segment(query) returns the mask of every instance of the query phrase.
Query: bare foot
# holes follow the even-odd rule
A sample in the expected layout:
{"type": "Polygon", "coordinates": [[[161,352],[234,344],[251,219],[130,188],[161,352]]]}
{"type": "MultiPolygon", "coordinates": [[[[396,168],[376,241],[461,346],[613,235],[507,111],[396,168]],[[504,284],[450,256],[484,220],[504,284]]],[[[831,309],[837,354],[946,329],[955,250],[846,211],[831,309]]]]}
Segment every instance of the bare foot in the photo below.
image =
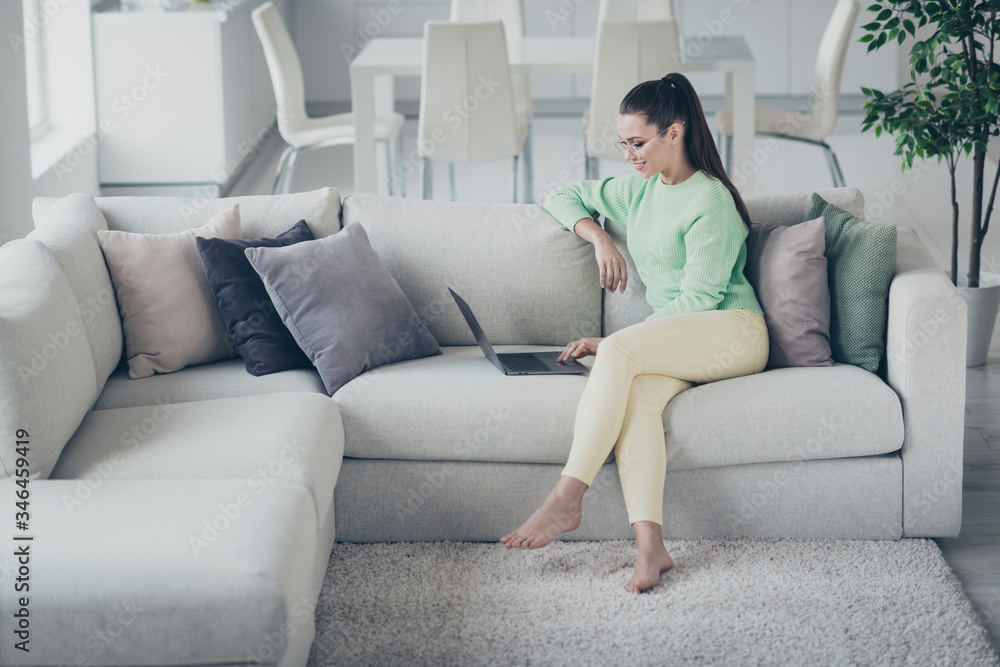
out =
{"type": "Polygon", "coordinates": [[[640,593],[654,587],[659,583],[661,574],[673,567],[673,562],[663,542],[661,524],[650,521],[637,521],[632,524],[635,531],[638,553],[632,578],[626,588],[628,593],[640,593]]]}
{"type": "Polygon", "coordinates": [[[574,530],[579,527],[582,511],[582,497],[588,486],[581,481],[568,476],[562,476],[543,504],[515,531],[501,538],[500,542],[508,548],[532,549],[546,546],[563,533],[574,530]]]}
{"type": "Polygon", "coordinates": [[[661,542],[658,550],[654,549],[641,549],[637,557],[633,575],[625,590],[630,593],[641,593],[658,585],[662,573],[673,567],[673,561],[661,542]]]}

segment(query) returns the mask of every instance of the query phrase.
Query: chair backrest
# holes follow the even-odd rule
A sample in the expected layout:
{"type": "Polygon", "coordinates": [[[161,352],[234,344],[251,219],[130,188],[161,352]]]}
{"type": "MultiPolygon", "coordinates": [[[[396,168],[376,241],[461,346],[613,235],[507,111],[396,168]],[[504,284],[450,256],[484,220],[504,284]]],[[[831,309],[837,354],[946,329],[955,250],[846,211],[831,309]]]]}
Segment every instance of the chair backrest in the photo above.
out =
{"type": "Polygon", "coordinates": [[[445,21],[427,21],[424,27],[424,51],[418,126],[417,146],[421,156],[454,161],[487,160],[520,154],[520,143],[515,121],[511,75],[507,52],[504,28],[502,21],[460,23],[445,21]]]}
{"type": "Polygon", "coordinates": [[[267,2],[252,11],[252,21],[262,45],[271,79],[276,101],[279,132],[284,135],[299,128],[307,119],[304,91],[304,79],[301,65],[296,49],[279,12],[272,2],[267,2]]]}
{"type": "Polygon", "coordinates": [[[598,22],[611,21],[657,21],[666,20],[677,21],[673,0],[600,0],[598,22]]]}
{"type": "Polygon", "coordinates": [[[599,24],[589,117],[586,129],[587,151],[593,158],[622,159],[612,143],[617,140],[618,112],[622,99],[636,85],[642,82],[661,78],[669,73],[682,70],[677,22],[671,21],[643,21],[613,22],[607,21],[599,24]]]}
{"type": "Polygon", "coordinates": [[[451,0],[450,20],[454,22],[482,22],[499,20],[503,22],[507,38],[525,36],[524,14],[522,0],[451,0]]]}
{"type": "Polygon", "coordinates": [[[812,115],[818,125],[821,136],[828,136],[835,128],[840,85],[846,53],[850,38],[860,7],[858,0],[838,0],[820,43],[816,64],[812,115]]]}

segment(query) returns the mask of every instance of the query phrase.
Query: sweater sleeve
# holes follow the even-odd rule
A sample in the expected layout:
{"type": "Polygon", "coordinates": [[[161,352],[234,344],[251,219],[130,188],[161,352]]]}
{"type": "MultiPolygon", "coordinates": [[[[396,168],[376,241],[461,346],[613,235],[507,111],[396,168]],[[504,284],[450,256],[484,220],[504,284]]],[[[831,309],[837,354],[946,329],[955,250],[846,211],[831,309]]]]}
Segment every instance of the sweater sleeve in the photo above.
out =
{"type": "Polygon", "coordinates": [[[730,212],[723,206],[714,206],[703,215],[696,219],[684,236],[685,257],[683,278],[681,279],[679,294],[647,318],[651,319],[674,314],[715,310],[727,292],[735,265],[744,246],[748,232],[745,225],[734,207],[730,212]]]}
{"type": "Polygon", "coordinates": [[[574,231],[575,224],[583,218],[592,217],[595,212],[623,226],[627,226],[629,214],[636,196],[635,180],[627,177],[609,177],[601,180],[582,181],[551,191],[543,202],[543,209],[571,231],[574,231]]]}

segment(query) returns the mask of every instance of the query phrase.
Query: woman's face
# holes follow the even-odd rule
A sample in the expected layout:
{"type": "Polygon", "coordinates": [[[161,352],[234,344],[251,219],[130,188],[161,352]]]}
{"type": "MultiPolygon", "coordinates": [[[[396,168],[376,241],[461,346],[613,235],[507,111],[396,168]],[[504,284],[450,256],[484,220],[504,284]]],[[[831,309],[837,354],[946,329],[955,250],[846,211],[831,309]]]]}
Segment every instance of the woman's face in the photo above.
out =
{"type": "Polygon", "coordinates": [[[677,151],[683,148],[683,125],[676,123],[668,127],[662,132],[654,125],[648,124],[643,116],[630,114],[621,114],[618,121],[619,138],[624,144],[624,158],[632,163],[642,177],[647,178],[668,168],[677,158],[677,151]]]}

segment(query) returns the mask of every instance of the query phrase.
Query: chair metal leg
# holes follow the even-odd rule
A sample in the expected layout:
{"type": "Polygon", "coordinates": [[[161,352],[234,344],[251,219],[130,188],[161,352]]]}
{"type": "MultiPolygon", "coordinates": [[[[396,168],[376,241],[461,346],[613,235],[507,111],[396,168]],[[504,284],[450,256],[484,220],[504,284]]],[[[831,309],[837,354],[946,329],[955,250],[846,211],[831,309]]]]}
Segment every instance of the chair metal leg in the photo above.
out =
{"type": "Polygon", "coordinates": [[[455,167],[454,162],[448,162],[449,170],[449,174],[450,196],[452,202],[456,201],[455,178],[455,167]]]}
{"type": "Polygon", "coordinates": [[[517,188],[518,156],[514,154],[513,159],[512,184],[512,194],[511,199],[512,203],[517,203],[517,188]]]}
{"type": "Polygon", "coordinates": [[[395,187],[395,182],[394,184],[396,170],[395,169],[395,144],[391,140],[387,139],[382,141],[385,147],[387,184],[387,191],[389,196],[393,196],[395,187]]]}
{"type": "Polygon", "coordinates": [[[290,146],[285,149],[280,158],[272,191],[272,194],[281,194],[283,191],[286,174],[290,167],[290,156],[298,150],[290,146]]]}
{"type": "Polygon", "coordinates": [[[397,176],[399,180],[401,197],[406,198],[406,183],[405,162],[402,135],[402,131],[400,131],[396,138],[397,172],[397,176]]]}
{"type": "Polygon", "coordinates": [[[399,167],[396,161],[396,151],[394,142],[390,139],[385,139],[385,152],[386,180],[388,184],[387,188],[391,197],[396,194],[396,173],[399,167]]]}
{"type": "Polygon", "coordinates": [[[286,166],[284,179],[282,185],[281,191],[283,194],[291,192],[292,186],[292,177],[294,173],[294,169],[297,158],[300,152],[300,149],[296,149],[290,154],[287,166],[286,166]]]}
{"type": "Polygon", "coordinates": [[[841,171],[835,152],[832,149],[826,142],[821,142],[826,154],[828,164],[830,168],[834,184],[834,187],[846,187],[846,182],[841,171]]]}
{"type": "Polygon", "coordinates": [[[529,124],[526,136],[523,150],[524,156],[524,173],[525,171],[524,194],[525,202],[530,204],[534,203],[533,186],[533,156],[532,152],[533,146],[533,140],[531,123],[529,124]]]}
{"type": "Polygon", "coordinates": [[[423,199],[428,200],[432,200],[433,176],[432,164],[430,158],[422,157],[421,168],[422,194],[423,199]]]}

